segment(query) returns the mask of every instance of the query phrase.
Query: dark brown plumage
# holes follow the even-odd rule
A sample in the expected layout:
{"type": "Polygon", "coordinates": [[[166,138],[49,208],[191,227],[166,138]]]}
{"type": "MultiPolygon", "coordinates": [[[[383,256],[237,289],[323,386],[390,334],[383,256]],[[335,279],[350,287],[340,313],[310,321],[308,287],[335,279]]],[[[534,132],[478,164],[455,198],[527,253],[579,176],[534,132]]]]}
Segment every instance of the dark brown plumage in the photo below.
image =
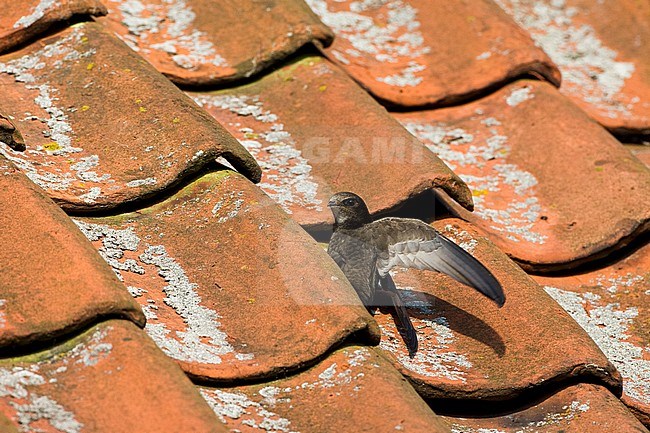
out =
{"type": "Polygon", "coordinates": [[[497,303],[499,307],[505,303],[505,297],[501,285],[491,273],[475,258],[427,224],[419,220],[403,218],[388,218],[372,221],[366,205],[360,197],[350,192],[341,192],[334,195],[328,203],[335,217],[334,232],[327,251],[341,269],[357,292],[362,302],[369,308],[384,305],[391,305],[395,308],[398,324],[404,331],[404,338],[412,357],[417,351],[417,334],[411,323],[405,306],[389,273],[392,267],[397,266],[438,271],[474,288],[497,303]]]}

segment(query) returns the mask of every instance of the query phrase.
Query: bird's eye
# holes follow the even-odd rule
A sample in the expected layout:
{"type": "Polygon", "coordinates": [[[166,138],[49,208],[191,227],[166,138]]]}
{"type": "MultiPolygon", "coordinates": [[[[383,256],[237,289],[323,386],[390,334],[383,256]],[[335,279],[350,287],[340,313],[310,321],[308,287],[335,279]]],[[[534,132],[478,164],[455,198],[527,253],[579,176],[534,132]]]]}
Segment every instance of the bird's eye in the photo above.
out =
{"type": "Polygon", "coordinates": [[[353,206],[356,204],[356,200],[353,198],[349,198],[345,200],[341,203],[345,206],[353,206]]]}

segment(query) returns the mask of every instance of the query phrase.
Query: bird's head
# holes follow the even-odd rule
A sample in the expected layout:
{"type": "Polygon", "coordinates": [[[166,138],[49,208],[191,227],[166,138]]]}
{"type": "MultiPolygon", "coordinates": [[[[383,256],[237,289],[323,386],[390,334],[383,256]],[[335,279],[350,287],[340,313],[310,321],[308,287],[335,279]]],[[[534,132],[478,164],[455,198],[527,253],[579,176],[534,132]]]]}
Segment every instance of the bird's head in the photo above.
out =
{"type": "Polygon", "coordinates": [[[340,192],[333,195],[329,201],[328,204],[335,218],[335,227],[351,229],[359,227],[372,221],[367,207],[362,198],[355,194],[350,192],[340,192]]]}

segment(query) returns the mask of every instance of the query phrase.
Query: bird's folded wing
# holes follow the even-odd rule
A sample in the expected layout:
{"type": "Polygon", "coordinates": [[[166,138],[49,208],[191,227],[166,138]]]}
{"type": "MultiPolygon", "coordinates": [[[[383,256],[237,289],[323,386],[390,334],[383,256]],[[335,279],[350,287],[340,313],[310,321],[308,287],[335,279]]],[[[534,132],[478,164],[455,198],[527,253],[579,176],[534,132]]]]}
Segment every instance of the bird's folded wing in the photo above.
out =
{"type": "Polygon", "coordinates": [[[386,275],[390,269],[396,266],[442,272],[461,282],[474,288],[494,301],[500,306],[505,302],[505,296],[500,284],[487,268],[463,249],[422,221],[402,218],[385,218],[372,224],[384,225],[375,228],[381,233],[385,231],[383,238],[381,252],[377,264],[380,275],[386,275]]]}

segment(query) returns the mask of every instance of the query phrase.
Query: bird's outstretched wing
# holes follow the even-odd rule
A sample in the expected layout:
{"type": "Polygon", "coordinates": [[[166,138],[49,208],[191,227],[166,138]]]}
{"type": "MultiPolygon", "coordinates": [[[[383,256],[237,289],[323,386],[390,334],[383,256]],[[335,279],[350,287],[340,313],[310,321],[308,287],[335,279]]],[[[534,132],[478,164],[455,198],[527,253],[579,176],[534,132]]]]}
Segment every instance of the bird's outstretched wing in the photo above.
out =
{"type": "Polygon", "coordinates": [[[500,284],[488,269],[463,249],[439,233],[429,225],[419,220],[402,218],[384,218],[370,224],[374,239],[380,252],[377,262],[378,271],[381,276],[387,275],[390,269],[396,266],[437,271],[448,275],[458,281],[474,288],[501,306],[505,303],[505,295],[500,284]]]}

